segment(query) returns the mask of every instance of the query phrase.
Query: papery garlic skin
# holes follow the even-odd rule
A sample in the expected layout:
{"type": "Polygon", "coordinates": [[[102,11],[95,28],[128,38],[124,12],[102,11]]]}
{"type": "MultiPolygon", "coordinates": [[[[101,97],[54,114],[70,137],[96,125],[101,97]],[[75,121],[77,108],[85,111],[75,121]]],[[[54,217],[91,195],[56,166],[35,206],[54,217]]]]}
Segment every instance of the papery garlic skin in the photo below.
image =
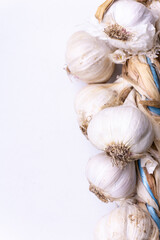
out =
{"type": "Polygon", "coordinates": [[[106,152],[110,156],[111,156],[114,164],[125,166],[127,162],[139,159],[138,153],[139,154],[146,152],[153,142],[154,136],[153,128],[151,123],[147,117],[137,108],[132,106],[125,106],[125,104],[120,106],[107,108],[103,110],[96,114],[90,122],[87,129],[88,137],[92,144],[96,146],[97,148],[106,152]]]}
{"type": "Polygon", "coordinates": [[[108,156],[104,153],[100,153],[89,160],[86,167],[86,176],[90,184],[90,188],[91,192],[95,193],[97,197],[101,200],[105,202],[116,200],[118,200],[130,197],[134,195],[136,188],[136,173],[135,166],[134,162],[133,162],[129,164],[123,169],[118,168],[117,166],[113,166],[113,165],[109,156],[108,156]]]}
{"type": "Polygon", "coordinates": [[[156,185],[157,199],[160,206],[160,166],[159,164],[154,173],[154,175],[156,185]]]}
{"type": "Polygon", "coordinates": [[[118,0],[114,2],[109,9],[105,14],[103,19],[100,24],[97,19],[93,21],[93,27],[89,30],[90,34],[96,36],[105,41],[111,46],[115,48],[128,53],[128,54],[135,55],[139,53],[144,53],[152,49],[154,44],[155,32],[156,34],[155,23],[158,18],[155,18],[149,9],[142,4],[135,1],[118,0]]]}
{"type": "Polygon", "coordinates": [[[152,1],[148,8],[149,8],[153,15],[156,16],[157,19],[156,24],[156,28],[158,32],[160,29],[160,2],[157,0],[152,0],[152,1]]]}
{"type": "Polygon", "coordinates": [[[127,96],[131,89],[131,84],[121,78],[118,79],[118,80],[113,83],[109,84],[95,84],[89,85],[83,88],[77,95],[75,101],[75,110],[77,114],[78,121],[80,128],[85,135],[87,135],[87,128],[89,123],[93,116],[101,110],[107,107],[119,105],[123,104],[123,102],[127,96]]]}
{"type": "Polygon", "coordinates": [[[155,223],[147,212],[146,212],[138,206],[134,204],[127,204],[127,203],[119,207],[114,210],[108,215],[104,216],[98,223],[96,227],[94,236],[94,240],[159,240],[159,233],[158,228],[155,223]]]}
{"type": "Polygon", "coordinates": [[[74,33],[70,38],[67,45],[66,54],[66,63],[68,67],[68,71],[70,71],[70,74],[74,75],[80,79],[81,80],[87,83],[98,83],[105,82],[109,80],[114,70],[114,63],[109,59],[108,55],[110,52],[110,50],[106,43],[94,37],[83,31],[79,31],[79,32],[74,33]]]}

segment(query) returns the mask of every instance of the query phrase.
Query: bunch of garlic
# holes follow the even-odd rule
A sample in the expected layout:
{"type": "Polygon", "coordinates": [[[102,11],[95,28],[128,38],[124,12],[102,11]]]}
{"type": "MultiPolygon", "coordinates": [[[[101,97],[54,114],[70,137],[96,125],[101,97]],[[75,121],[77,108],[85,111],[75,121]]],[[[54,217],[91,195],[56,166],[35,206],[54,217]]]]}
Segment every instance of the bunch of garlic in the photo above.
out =
{"type": "Polygon", "coordinates": [[[67,45],[66,54],[66,59],[67,69],[69,73],[70,74],[75,76],[81,80],[87,83],[100,83],[105,82],[109,80],[114,70],[114,64],[109,58],[110,49],[106,44],[106,43],[94,37],[93,37],[86,32],[82,31],[81,31],[74,33],[70,38],[67,45]]]}
{"type": "Polygon", "coordinates": [[[136,1],[118,0],[113,3],[108,10],[104,15],[103,20],[100,14],[99,22],[95,18],[91,24],[95,26],[87,30],[92,34],[105,42],[116,49],[111,55],[111,57],[114,62],[124,62],[129,56],[139,54],[139,53],[144,54],[153,49],[156,36],[156,31],[155,24],[157,20],[157,14],[155,17],[150,10],[142,4],[136,1]],[[116,52],[118,48],[121,52],[116,52]]]}
{"type": "MultiPolygon", "coordinates": [[[[154,136],[153,128],[151,123],[147,117],[132,103],[128,99],[123,105],[114,107],[110,107],[102,110],[95,115],[90,122],[87,129],[88,137],[92,144],[96,146],[99,149],[105,151],[107,155],[111,157],[113,164],[123,167],[129,162],[139,159],[139,157],[147,151],[153,142],[154,136]]],[[[133,93],[132,91],[127,98],[132,97],[133,93]]]]}
{"type": "Polygon", "coordinates": [[[104,202],[113,201],[128,198],[134,195],[136,188],[136,174],[134,161],[126,166],[126,168],[122,169],[112,165],[110,157],[106,156],[106,154],[104,153],[100,153],[89,160],[86,167],[86,176],[90,184],[90,188],[89,186],[90,191],[94,193],[98,198],[104,202]]]}
{"type": "Polygon", "coordinates": [[[108,215],[104,216],[98,223],[95,230],[95,235],[94,239],[97,240],[135,240],[141,239],[142,240],[159,240],[159,233],[158,228],[155,223],[150,216],[150,215],[137,205],[125,203],[125,204],[119,207],[114,210],[108,215]]]}
{"type": "Polygon", "coordinates": [[[160,62],[155,58],[160,48],[159,34],[160,28],[160,2],[154,0],[150,2],[149,0],[106,0],[98,9],[96,13],[96,17],[90,25],[90,29],[86,28],[72,35],[67,44],[66,58],[67,70],[70,76],[76,77],[90,85],[84,87],[77,95],[75,101],[75,110],[77,114],[78,122],[81,129],[91,143],[102,152],[90,159],[87,164],[86,169],[86,176],[90,185],[89,189],[103,202],[116,201],[120,206],[108,215],[103,217],[96,227],[95,236],[95,240],[158,240],[160,229],[160,212],[159,208],[160,202],[160,113],[160,62]],[[123,63],[122,74],[114,83],[96,84],[109,81],[115,67],[115,63],[123,63]]]}
{"type": "Polygon", "coordinates": [[[95,114],[99,112],[101,110],[107,107],[119,105],[123,104],[124,101],[128,95],[128,94],[131,90],[131,84],[121,78],[118,79],[118,80],[113,83],[109,84],[94,84],[84,87],[77,95],[75,101],[75,110],[77,114],[78,121],[80,128],[84,134],[85,135],[87,136],[87,131],[88,125],[91,120],[95,114]]]}

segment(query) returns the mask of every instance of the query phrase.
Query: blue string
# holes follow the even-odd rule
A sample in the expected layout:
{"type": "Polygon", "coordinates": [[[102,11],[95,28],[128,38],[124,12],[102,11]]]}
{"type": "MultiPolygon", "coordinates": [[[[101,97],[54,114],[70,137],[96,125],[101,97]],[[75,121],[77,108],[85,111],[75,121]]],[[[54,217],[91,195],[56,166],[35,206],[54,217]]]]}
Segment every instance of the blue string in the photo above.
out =
{"type": "Polygon", "coordinates": [[[154,208],[151,206],[147,204],[146,205],[146,206],[153,220],[154,220],[158,227],[159,231],[159,236],[160,234],[160,219],[157,214],[154,208]]]}
{"type": "MultiPolygon", "coordinates": [[[[157,73],[150,59],[151,58],[146,57],[147,61],[147,62],[149,65],[150,69],[152,73],[155,84],[157,86],[159,93],[160,91],[160,81],[158,77],[157,73]]],[[[160,115],[160,108],[152,107],[153,106],[148,106],[148,109],[152,112],[158,115],[160,115]]]]}
{"type": "Polygon", "coordinates": [[[155,83],[159,92],[160,92],[160,82],[156,71],[155,68],[152,63],[150,59],[151,58],[146,57],[147,61],[147,63],[148,63],[153,76],[154,80],[155,83]]]}
{"type": "MultiPolygon", "coordinates": [[[[151,58],[146,57],[147,61],[147,62],[149,65],[150,69],[152,73],[155,84],[157,87],[160,93],[160,81],[158,77],[157,73],[154,66],[153,65],[150,59],[151,58]]],[[[148,106],[148,108],[151,112],[157,114],[155,115],[160,115],[160,108],[152,107],[153,106],[148,106]]]]}
{"type": "Polygon", "coordinates": [[[148,108],[149,110],[157,115],[160,115],[160,108],[152,107],[153,106],[148,106],[148,108]]]}

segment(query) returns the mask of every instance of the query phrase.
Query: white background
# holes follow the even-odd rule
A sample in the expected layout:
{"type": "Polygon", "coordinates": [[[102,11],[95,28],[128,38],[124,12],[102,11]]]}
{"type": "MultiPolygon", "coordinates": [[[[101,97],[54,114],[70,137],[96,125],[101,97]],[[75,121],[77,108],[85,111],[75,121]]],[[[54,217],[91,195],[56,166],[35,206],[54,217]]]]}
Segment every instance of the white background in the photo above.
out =
{"type": "Polygon", "coordinates": [[[65,62],[65,50],[67,40],[77,25],[82,23],[90,16],[95,13],[97,7],[103,1],[93,0],[25,0],[0,0],[0,240],[92,240],[94,227],[97,221],[114,207],[113,203],[106,205],[98,200],[93,194],[88,191],[88,183],[85,176],[85,167],[89,158],[98,152],[85,138],[79,130],[74,109],[75,92],[82,86],[78,83],[71,83],[63,69],[65,62]]]}

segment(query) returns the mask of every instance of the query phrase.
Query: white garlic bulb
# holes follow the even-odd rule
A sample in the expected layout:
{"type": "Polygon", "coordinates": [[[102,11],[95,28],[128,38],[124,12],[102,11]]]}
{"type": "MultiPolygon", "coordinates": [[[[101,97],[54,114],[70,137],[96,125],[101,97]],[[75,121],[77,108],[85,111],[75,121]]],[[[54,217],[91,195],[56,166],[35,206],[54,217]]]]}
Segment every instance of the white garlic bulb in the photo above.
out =
{"type": "Polygon", "coordinates": [[[128,98],[131,96],[130,93],[124,104],[120,106],[112,107],[107,108],[102,110],[93,117],[88,126],[87,132],[88,134],[88,138],[94,146],[95,145],[98,149],[105,151],[107,155],[111,156],[113,163],[120,166],[125,166],[129,162],[138,159],[142,153],[146,152],[153,142],[154,136],[153,128],[151,123],[147,117],[136,107],[131,103],[130,105],[128,98]]]}
{"type": "Polygon", "coordinates": [[[129,164],[123,169],[118,168],[117,166],[113,166],[113,165],[109,156],[108,155],[107,157],[105,153],[100,153],[89,160],[86,167],[86,176],[90,184],[90,191],[94,193],[99,199],[105,202],[123,199],[126,198],[133,196],[136,189],[136,173],[135,166],[134,162],[133,162],[129,164]]]}
{"type": "Polygon", "coordinates": [[[74,33],[70,38],[67,45],[66,54],[66,61],[70,74],[71,74],[86,82],[87,83],[96,83],[105,82],[110,79],[111,76],[114,70],[114,63],[112,63],[108,56],[110,50],[106,43],[94,37],[83,31],[79,31],[79,32],[74,33]]]}
{"type": "Polygon", "coordinates": [[[96,113],[103,109],[107,107],[119,105],[121,105],[127,96],[131,89],[131,84],[121,78],[118,79],[118,80],[113,83],[109,84],[95,84],[89,85],[83,88],[77,95],[75,101],[75,111],[76,111],[80,128],[85,135],[87,135],[87,129],[89,122],[96,113]]]}
{"type": "Polygon", "coordinates": [[[137,205],[125,203],[125,204],[120,207],[119,207],[114,210],[108,215],[104,216],[98,223],[96,227],[95,232],[94,240],[159,240],[159,233],[158,228],[156,224],[152,219],[150,215],[137,205]]]}
{"type": "MultiPolygon", "coordinates": [[[[133,54],[135,55],[139,53],[144,53],[153,48],[155,35],[156,31],[155,27],[155,23],[158,18],[154,17],[150,10],[142,4],[135,1],[122,0],[118,0],[113,3],[109,9],[105,14],[103,20],[99,24],[98,20],[93,20],[93,27],[88,32],[93,35],[96,36],[105,41],[111,46],[122,51],[121,52],[118,56],[122,56],[122,62],[124,62],[124,57],[122,53],[124,51],[124,55],[133,54]]],[[[115,57],[115,62],[120,61],[121,59],[116,59],[116,53],[112,57],[113,61],[115,57]]]]}

